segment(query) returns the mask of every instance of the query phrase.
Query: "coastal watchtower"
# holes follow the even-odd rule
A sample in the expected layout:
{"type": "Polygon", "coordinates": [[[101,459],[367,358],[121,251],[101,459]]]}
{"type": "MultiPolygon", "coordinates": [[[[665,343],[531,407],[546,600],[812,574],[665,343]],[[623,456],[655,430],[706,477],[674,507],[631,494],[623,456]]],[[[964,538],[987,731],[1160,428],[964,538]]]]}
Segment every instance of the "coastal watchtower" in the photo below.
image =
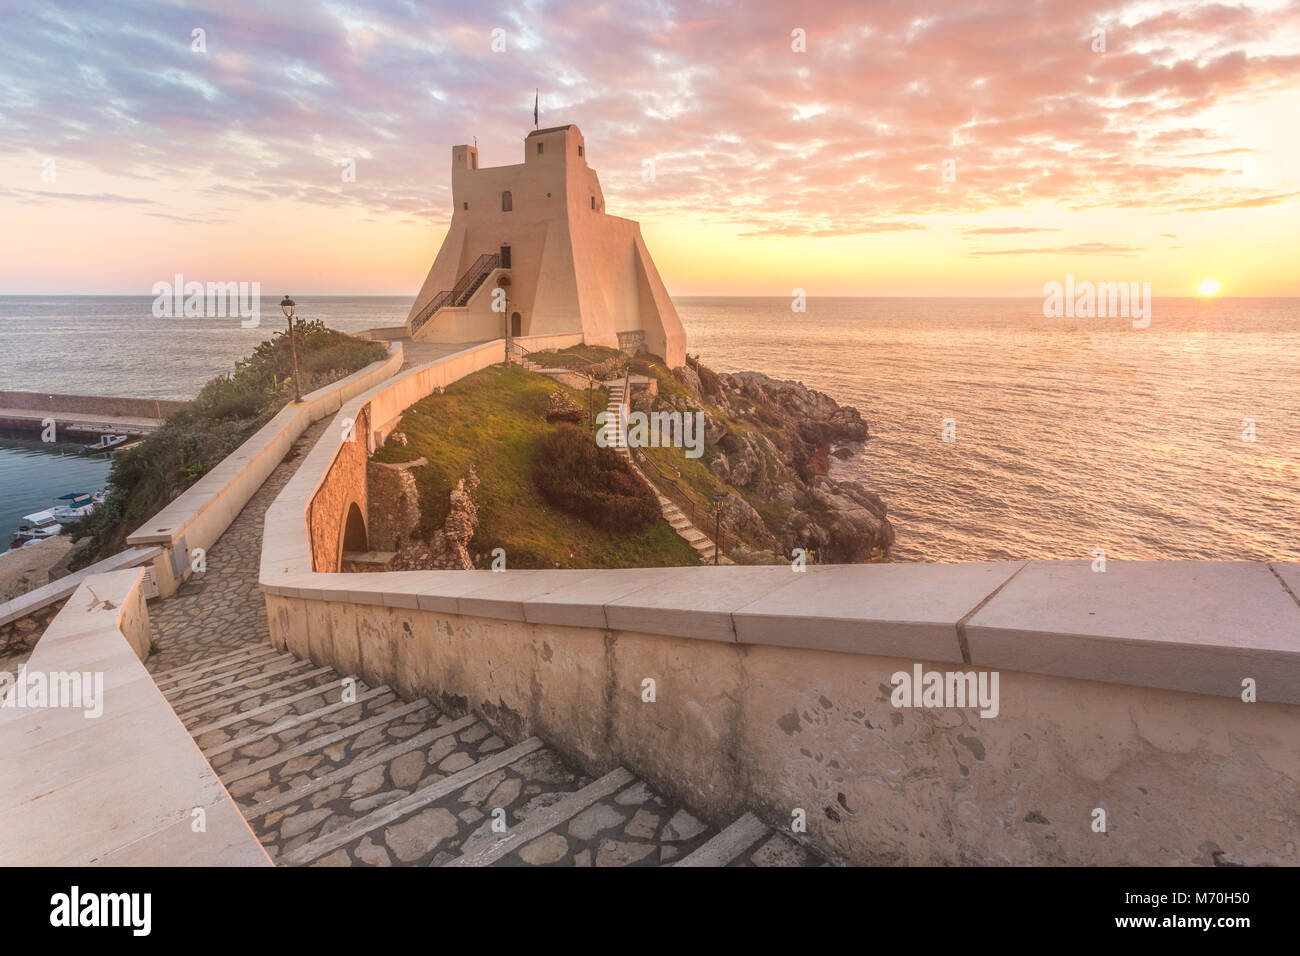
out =
{"type": "Polygon", "coordinates": [[[662,354],[671,368],[685,364],[685,333],[635,221],[608,215],[598,176],[588,164],[584,137],[575,125],[535,130],[524,139],[524,161],[516,165],[481,168],[477,146],[457,145],[452,148],[452,219],[441,247],[405,323],[416,340],[436,342],[476,342],[511,335],[520,336],[581,332],[587,344],[662,354]],[[498,288],[504,290],[506,314],[492,307],[502,300],[498,288]]]}

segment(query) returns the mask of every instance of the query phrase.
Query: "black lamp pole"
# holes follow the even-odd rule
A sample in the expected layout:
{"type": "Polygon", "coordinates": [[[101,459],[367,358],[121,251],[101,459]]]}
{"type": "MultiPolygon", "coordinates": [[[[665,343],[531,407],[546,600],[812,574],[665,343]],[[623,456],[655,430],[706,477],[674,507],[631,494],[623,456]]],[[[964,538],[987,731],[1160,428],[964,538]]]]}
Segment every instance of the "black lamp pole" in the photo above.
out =
{"type": "Polygon", "coordinates": [[[300,385],[300,379],[298,363],[296,355],[296,342],[294,326],[295,302],[286,294],[280,305],[286,317],[289,328],[295,390],[295,401],[301,403],[302,399],[300,385]]]}

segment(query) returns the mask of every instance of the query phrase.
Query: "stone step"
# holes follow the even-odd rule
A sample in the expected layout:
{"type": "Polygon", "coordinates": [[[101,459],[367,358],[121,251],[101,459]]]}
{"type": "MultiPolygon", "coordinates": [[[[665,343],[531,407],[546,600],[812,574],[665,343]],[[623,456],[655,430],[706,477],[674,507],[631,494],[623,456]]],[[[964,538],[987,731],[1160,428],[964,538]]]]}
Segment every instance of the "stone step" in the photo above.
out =
{"type": "Polygon", "coordinates": [[[723,830],[698,849],[677,863],[676,866],[692,867],[707,866],[725,866],[769,833],[769,828],[751,813],[746,813],[723,830]]]}
{"type": "Polygon", "coordinates": [[[338,686],[337,682],[330,682],[314,685],[306,689],[245,710],[237,711],[229,715],[217,718],[199,726],[190,728],[191,735],[197,739],[213,731],[243,722],[264,713],[279,709],[310,697],[323,696],[330,690],[338,686]]]}
{"type": "Polygon", "coordinates": [[[355,701],[338,701],[330,703],[307,713],[288,716],[259,730],[250,730],[246,733],[227,738],[220,742],[214,741],[206,744],[200,739],[196,738],[196,742],[206,757],[210,760],[216,756],[271,736],[278,734],[302,724],[318,720],[324,716],[346,708],[355,707],[391,691],[386,685],[358,693],[355,701]]]}
{"type": "MultiPolygon", "coordinates": [[[[442,799],[498,770],[524,758],[543,747],[542,742],[533,736],[515,746],[479,761],[432,784],[375,809],[361,817],[285,852],[276,862],[285,865],[302,865],[359,840],[375,830],[398,822],[434,802],[442,799]]],[[[445,830],[455,825],[451,822],[439,820],[445,830]]],[[[411,836],[418,841],[420,835],[417,831],[411,836]]],[[[431,829],[437,823],[430,819],[431,829]]],[[[413,847],[405,855],[413,855],[413,847]]]]}
{"type": "Polygon", "coordinates": [[[192,662],[153,675],[155,684],[161,688],[165,684],[197,676],[198,674],[215,668],[228,666],[232,664],[274,654],[276,649],[268,645],[255,645],[229,655],[192,662]]]}
{"type": "Polygon", "coordinates": [[[476,718],[471,715],[459,720],[436,726],[390,746],[370,751],[363,756],[336,769],[296,784],[283,791],[260,800],[243,813],[250,822],[272,811],[291,805],[320,790],[354,779],[367,771],[380,767],[387,767],[397,758],[447,737],[458,733],[476,722],[476,718]]]}
{"type": "MultiPolygon", "coordinates": [[[[187,709],[202,701],[221,697],[231,691],[263,680],[297,671],[310,665],[310,661],[294,659],[291,663],[282,663],[265,671],[261,671],[230,682],[202,689],[192,689],[174,698],[169,696],[169,702],[174,710],[187,709]]],[[[238,673],[227,676],[239,677],[238,673]]]]}
{"type": "Polygon", "coordinates": [[[346,745],[337,749],[341,760],[347,755],[349,739],[373,728],[382,728],[411,714],[417,714],[432,706],[424,698],[403,704],[364,720],[347,725],[335,732],[317,736],[303,743],[278,750],[271,756],[249,762],[224,765],[220,776],[227,786],[235,782],[271,769],[296,757],[308,755],[341,743],[346,745]]]}
{"type": "Polygon", "coordinates": [[[197,716],[226,708],[267,694],[274,691],[286,689],[332,671],[330,667],[321,667],[276,683],[247,691],[229,698],[223,697],[209,703],[188,710],[173,708],[180,719],[185,723],[197,716]]]}
{"type": "Polygon", "coordinates": [[[253,661],[236,663],[221,669],[178,682],[161,689],[164,695],[170,699],[199,687],[210,685],[239,676],[247,674],[250,667],[269,667],[296,662],[292,655],[278,654],[272,657],[260,658],[253,661]]]}
{"type": "Polygon", "coordinates": [[[446,865],[456,867],[490,865],[511,852],[572,818],[598,801],[613,794],[635,780],[634,776],[624,768],[618,768],[589,785],[530,815],[520,824],[485,845],[465,853],[446,865]]]}

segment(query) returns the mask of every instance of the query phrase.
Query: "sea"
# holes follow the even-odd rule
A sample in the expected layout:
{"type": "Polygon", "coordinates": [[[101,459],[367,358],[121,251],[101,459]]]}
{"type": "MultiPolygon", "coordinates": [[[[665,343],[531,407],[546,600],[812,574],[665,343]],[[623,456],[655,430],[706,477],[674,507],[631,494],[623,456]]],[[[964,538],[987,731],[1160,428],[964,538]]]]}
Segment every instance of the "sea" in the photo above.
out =
{"type": "MultiPolygon", "coordinates": [[[[717,371],[755,370],[804,383],[860,410],[871,432],[847,460],[833,459],[831,478],[860,481],[885,499],[897,533],[895,560],[962,561],[1028,558],[1147,559],[1300,560],[1300,299],[1154,299],[1150,326],[1136,330],[1129,318],[1044,318],[1042,299],[810,298],[799,313],[788,298],[674,298],[686,330],[688,352],[717,371]]],[[[0,388],[184,400],[284,324],[276,308],[262,315],[261,328],[243,329],[238,319],[154,319],[151,297],[0,296],[0,388]]],[[[0,533],[7,532],[14,517],[49,505],[55,496],[101,479],[67,456],[0,439],[0,533]]],[[[316,297],[296,296],[299,314],[345,331],[401,324],[410,297],[316,297]]]]}

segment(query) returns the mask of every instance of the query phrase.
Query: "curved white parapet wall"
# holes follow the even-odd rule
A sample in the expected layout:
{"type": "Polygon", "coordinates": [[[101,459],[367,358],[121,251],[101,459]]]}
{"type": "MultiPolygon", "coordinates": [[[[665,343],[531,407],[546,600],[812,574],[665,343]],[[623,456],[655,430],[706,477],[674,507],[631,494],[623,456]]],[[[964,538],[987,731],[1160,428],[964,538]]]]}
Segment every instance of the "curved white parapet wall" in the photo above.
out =
{"type": "Polygon", "coordinates": [[[0,745],[5,771],[0,777],[0,865],[269,865],[270,861],[216,775],[142,663],[149,652],[150,630],[141,584],[145,571],[138,568],[87,576],[47,628],[25,666],[23,680],[30,689],[38,679],[77,688],[60,701],[68,706],[38,706],[35,696],[12,697],[0,710],[0,745]]]}
{"type": "MultiPolygon", "coordinates": [[[[323,436],[267,513],[260,578],[275,646],[487,717],[508,735],[537,734],[592,770],[621,764],[708,814],[757,810],[776,823],[802,811],[815,841],[858,862],[1155,863],[1300,863],[1294,838],[1300,777],[1300,565],[1238,562],[1112,562],[1100,574],[1086,561],[776,567],[360,573],[313,573],[307,514],[329,482],[344,480],[338,427],[323,436]],[[995,707],[930,707],[921,695],[897,701],[898,675],[999,674],[995,707]],[[1092,827],[1098,808],[1111,815],[1112,829],[1099,835],[1092,827]]],[[[346,404],[338,417],[369,418],[389,430],[409,404],[493,360],[491,342],[406,374],[346,404]]]]}
{"type": "Polygon", "coordinates": [[[169,554],[155,562],[161,595],[171,594],[189,572],[190,552],[195,548],[208,549],[217,540],[282,459],[295,440],[314,422],[333,412],[350,399],[390,377],[402,366],[403,350],[399,342],[388,343],[388,357],[303,397],[303,401],[288,404],[241,446],[127,538],[130,545],[161,545],[169,554]]]}

